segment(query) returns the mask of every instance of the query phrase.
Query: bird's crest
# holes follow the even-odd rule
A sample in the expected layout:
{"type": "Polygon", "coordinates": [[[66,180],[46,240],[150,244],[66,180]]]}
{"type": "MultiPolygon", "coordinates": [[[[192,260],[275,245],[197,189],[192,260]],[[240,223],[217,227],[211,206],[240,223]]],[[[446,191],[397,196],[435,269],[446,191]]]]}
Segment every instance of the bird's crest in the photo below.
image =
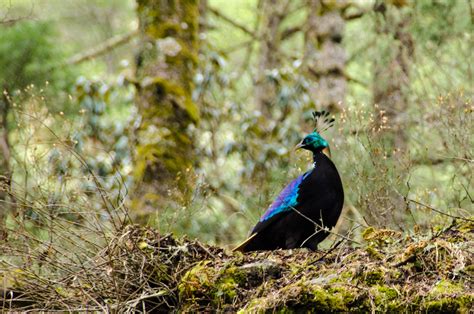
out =
{"type": "Polygon", "coordinates": [[[319,133],[323,132],[330,128],[334,125],[335,119],[331,117],[330,118],[330,113],[328,111],[322,110],[324,111],[313,111],[312,114],[315,125],[315,127],[314,131],[318,132],[319,133]]]}

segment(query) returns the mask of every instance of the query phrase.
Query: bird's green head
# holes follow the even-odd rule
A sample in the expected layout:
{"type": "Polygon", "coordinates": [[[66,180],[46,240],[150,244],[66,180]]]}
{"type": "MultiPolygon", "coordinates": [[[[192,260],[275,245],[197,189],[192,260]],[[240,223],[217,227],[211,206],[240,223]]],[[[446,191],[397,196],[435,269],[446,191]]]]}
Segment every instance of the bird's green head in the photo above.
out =
{"type": "Polygon", "coordinates": [[[330,117],[329,112],[322,110],[324,111],[314,111],[312,114],[315,125],[315,128],[313,132],[306,135],[304,139],[296,146],[296,149],[301,148],[308,150],[314,153],[322,152],[331,158],[328,142],[319,134],[333,126],[335,119],[330,117]]]}
{"type": "Polygon", "coordinates": [[[301,148],[312,151],[314,153],[321,151],[329,147],[328,143],[318,132],[314,131],[306,136],[296,147],[297,149],[301,148]]]}

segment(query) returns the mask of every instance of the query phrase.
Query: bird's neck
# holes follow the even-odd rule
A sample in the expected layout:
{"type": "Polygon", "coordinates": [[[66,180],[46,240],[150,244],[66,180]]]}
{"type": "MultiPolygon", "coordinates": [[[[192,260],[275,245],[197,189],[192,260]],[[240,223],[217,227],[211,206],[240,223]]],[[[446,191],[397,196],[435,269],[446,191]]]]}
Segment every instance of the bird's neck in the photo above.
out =
{"type": "Polygon", "coordinates": [[[321,159],[322,153],[323,155],[322,151],[318,150],[320,151],[317,151],[313,152],[313,165],[316,166],[317,162],[321,159]]]}

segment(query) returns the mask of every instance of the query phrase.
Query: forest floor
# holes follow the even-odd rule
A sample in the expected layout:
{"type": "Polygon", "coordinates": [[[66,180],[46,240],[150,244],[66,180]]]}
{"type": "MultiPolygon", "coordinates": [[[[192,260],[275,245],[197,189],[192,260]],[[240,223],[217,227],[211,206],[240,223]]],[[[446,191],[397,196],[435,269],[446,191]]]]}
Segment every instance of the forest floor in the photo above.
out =
{"type": "Polygon", "coordinates": [[[84,310],[103,310],[109,312],[197,312],[206,311],[241,312],[350,312],[395,312],[468,313],[474,309],[474,224],[471,220],[458,221],[445,228],[426,234],[403,236],[400,232],[367,228],[363,234],[365,243],[358,249],[343,243],[326,251],[312,252],[305,249],[283,250],[243,254],[185,239],[176,239],[169,235],[161,235],[152,229],[130,225],[112,239],[100,254],[65,277],[43,284],[34,289],[34,277],[22,283],[16,281],[15,293],[4,293],[3,309],[84,310]]]}

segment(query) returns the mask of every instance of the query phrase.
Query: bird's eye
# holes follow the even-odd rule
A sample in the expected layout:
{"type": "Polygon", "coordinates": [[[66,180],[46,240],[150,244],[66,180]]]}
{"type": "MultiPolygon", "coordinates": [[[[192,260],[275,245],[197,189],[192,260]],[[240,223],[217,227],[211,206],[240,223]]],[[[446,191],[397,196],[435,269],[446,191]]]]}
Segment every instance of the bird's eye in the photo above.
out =
{"type": "Polygon", "coordinates": [[[304,138],[303,144],[307,145],[311,143],[311,141],[312,143],[314,139],[310,137],[305,137],[307,138],[304,138]]]}

